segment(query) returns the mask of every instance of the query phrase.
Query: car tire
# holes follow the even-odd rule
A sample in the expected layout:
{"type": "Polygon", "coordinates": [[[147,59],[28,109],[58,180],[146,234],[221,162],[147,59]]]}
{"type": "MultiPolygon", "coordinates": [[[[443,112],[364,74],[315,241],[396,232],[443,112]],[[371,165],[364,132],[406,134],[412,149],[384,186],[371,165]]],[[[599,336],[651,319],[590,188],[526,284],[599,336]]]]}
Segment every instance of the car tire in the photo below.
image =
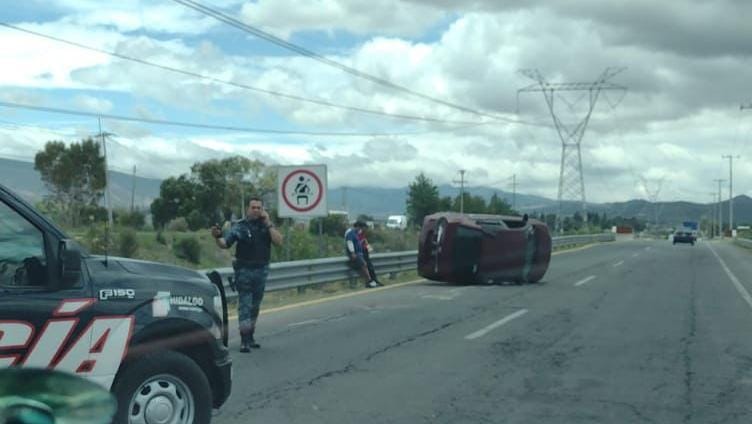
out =
{"type": "Polygon", "coordinates": [[[118,401],[118,409],[113,424],[128,424],[132,422],[173,422],[183,424],[209,424],[211,420],[212,404],[212,395],[207,377],[198,365],[186,355],[173,351],[164,351],[143,356],[121,369],[111,390],[118,401]],[[173,421],[167,421],[165,415],[177,418],[173,421]]]}

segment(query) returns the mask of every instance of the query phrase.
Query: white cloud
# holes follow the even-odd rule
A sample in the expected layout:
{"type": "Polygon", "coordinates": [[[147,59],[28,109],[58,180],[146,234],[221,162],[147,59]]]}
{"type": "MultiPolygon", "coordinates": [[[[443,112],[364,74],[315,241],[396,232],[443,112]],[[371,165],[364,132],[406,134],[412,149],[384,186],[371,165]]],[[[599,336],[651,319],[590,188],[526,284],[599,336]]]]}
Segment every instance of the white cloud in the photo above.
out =
{"type": "Polygon", "coordinates": [[[76,108],[81,109],[85,111],[92,112],[105,113],[111,111],[113,107],[113,103],[108,100],[87,95],[77,95],[73,100],[73,104],[76,108]]]}
{"type": "Polygon", "coordinates": [[[389,35],[418,36],[431,26],[446,16],[446,12],[431,7],[394,0],[384,0],[375,5],[371,0],[260,0],[253,2],[246,2],[242,8],[241,15],[247,23],[261,26],[280,37],[287,38],[294,32],[316,30],[329,32],[341,30],[360,35],[383,34],[389,35]]]}
{"type": "MultiPolygon", "coordinates": [[[[568,1],[570,8],[547,2],[385,2],[365,9],[364,2],[265,0],[242,3],[243,18],[284,37],[299,31],[328,31],[331,43],[315,41],[330,58],[417,91],[499,115],[516,117],[516,90],[532,82],[516,72],[522,68],[538,68],[549,81],[592,81],[608,65],[629,66],[614,81],[629,87],[627,95],[615,109],[608,106],[619,98],[615,91],[600,98],[582,143],[588,200],[599,201],[644,197],[639,178],[666,178],[667,194],[705,202],[713,179],[728,175],[720,154],[744,153],[752,133],[752,118],[741,120],[738,105],[746,95],[738,90],[752,78],[749,47],[728,37],[738,19],[726,2],[704,4],[699,9],[725,23],[717,35],[687,31],[694,24],[701,28],[718,23],[697,21],[698,13],[678,2],[652,5],[643,0],[617,7],[615,14],[597,0],[568,1]],[[456,12],[458,17],[436,37],[425,32],[456,12]],[[362,36],[365,41],[353,46],[351,36],[341,45],[341,31],[362,36]],[[683,38],[657,32],[673,22],[683,38]]],[[[171,129],[112,123],[122,145],[116,160],[125,169],[134,161],[159,176],[185,173],[192,162],[233,154],[255,154],[277,163],[328,163],[332,185],[405,186],[421,170],[442,185],[456,178],[457,169],[466,169],[473,185],[495,184],[516,173],[521,191],[555,197],[559,173],[560,140],[552,128],[494,125],[425,134],[420,131],[447,128],[439,125],[420,125],[268,96],[187,77],[1,30],[0,60],[11,65],[0,76],[1,98],[44,102],[49,88],[100,89],[102,94],[72,95],[79,108],[101,111],[113,109],[122,98],[129,98],[134,115],[232,125],[338,131],[418,132],[413,135],[388,138],[337,138],[175,133],[171,129]]],[[[469,121],[478,117],[385,88],[300,56],[245,55],[241,46],[226,44],[224,28],[180,7],[128,1],[106,10],[97,2],[67,0],[61,3],[71,13],[53,22],[34,24],[31,28],[179,68],[273,90],[389,112],[469,121]]],[[[564,93],[555,99],[557,114],[570,126],[583,117],[587,98],[575,103],[581,93],[564,93]]],[[[521,95],[521,118],[547,123],[552,122],[540,92],[521,95]]],[[[3,146],[0,154],[20,154],[39,145],[42,135],[31,132],[3,146]]],[[[743,158],[737,167],[739,192],[749,191],[752,175],[743,158]]],[[[240,1],[220,3],[237,12],[240,1]]]]}

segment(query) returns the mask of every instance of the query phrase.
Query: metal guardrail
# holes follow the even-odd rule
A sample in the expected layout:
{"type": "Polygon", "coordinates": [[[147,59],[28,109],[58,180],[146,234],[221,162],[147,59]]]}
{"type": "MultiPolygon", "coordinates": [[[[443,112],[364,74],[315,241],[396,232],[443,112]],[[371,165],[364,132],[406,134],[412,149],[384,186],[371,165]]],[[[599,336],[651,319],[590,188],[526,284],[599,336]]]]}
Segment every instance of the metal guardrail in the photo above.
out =
{"type": "MultiPolygon", "coordinates": [[[[359,275],[348,266],[348,261],[343,257],[328,258],[270,263],[270,271],[266,286],[268,292],[299,288],[340,281],[349,281],[355,285],[359,275]]],[[[379,274],[395,274],[401,272],[416,270],[418,250],[375,254],[370,256],[374,266],[379,274]]],[[[580,245],[598,242],[607,242],[615,240],[615,235],[608,233],[602,234],[553,237],[552,244],[554,248],[580,245]]],[[[238,294],[229,289],[229,279],[234,274],[231,267],[201,271],[207,273],[216,270],[222,278],[228,298],[235,298],[238,294]]]]}
{"type": "Polygon", "coordinates": [[[752,249],[752,239],[740,238],[738,237],[733,240],[736,244],[746,248],[752,249]]]}

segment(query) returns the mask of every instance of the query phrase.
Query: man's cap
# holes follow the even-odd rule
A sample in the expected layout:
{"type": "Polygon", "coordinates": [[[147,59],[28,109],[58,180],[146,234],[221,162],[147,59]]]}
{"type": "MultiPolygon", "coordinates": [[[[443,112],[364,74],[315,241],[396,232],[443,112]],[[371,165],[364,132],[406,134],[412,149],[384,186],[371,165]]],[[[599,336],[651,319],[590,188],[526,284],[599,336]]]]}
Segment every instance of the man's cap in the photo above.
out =
{"type": "Polygon", "coordinates": [[[357,228],[366,228],[367,226],[366,222],[365,222],[361,220],[356,220],[353,226],[357,228]]]}

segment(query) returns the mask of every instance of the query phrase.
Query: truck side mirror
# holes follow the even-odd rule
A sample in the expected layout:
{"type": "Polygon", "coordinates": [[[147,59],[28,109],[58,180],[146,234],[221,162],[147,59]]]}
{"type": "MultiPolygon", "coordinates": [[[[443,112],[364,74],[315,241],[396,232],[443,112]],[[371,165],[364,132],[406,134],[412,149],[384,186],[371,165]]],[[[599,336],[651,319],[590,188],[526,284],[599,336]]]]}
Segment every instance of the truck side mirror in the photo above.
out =
{"type": "Polygon", "coordinates": [[[80,280],[82,275],[81,254],[78,250],[70,248],[65,240],[61,242],[59,251],[60,273],[60,288],[69,288],[75,286],[80,280]]]}

